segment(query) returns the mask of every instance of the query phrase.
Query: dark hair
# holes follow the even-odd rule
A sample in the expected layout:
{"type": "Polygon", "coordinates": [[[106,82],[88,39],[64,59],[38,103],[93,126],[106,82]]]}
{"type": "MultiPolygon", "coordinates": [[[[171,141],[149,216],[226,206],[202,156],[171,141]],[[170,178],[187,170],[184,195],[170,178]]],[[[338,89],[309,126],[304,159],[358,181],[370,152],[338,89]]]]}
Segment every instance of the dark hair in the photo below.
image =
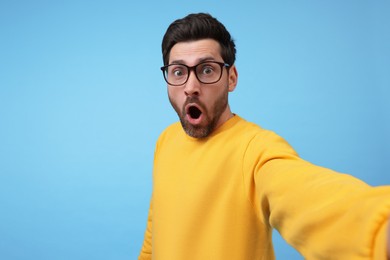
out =
{"type": "Polygon", "coordinates": [[[195,40],[208,39],[213,39],[220,43],[221,49],[221,56],[226,64],[233,65],[235,61],[236,50],[234,41],[224,25],[215,18],[208,14],[204,13],[198,13],[196,14],[190,14],[183,18],[177,20],[170,24],[163,38],[162,45],[162,52],[164,65],[167,65],[169,61],[169,57],[171,49],[176,43],[195,40]]]}

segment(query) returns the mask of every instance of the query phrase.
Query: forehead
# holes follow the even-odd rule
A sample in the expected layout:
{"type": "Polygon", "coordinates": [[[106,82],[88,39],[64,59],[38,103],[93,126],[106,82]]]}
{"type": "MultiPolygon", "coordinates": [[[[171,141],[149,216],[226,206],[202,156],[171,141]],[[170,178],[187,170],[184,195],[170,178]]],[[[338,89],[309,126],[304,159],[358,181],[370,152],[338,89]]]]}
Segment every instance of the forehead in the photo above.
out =
{"type": "Polygon", "coordinates": [[[177,43],[171,48],[169,59],[169,63],[177,62],[182,63],[189,65],[194,65],[201,61],[206,60],[212,60],[223,61],[220,52],[220,44],[216,41],[212,39],[203,39],[201,40],[190,41],[177,43]]]}

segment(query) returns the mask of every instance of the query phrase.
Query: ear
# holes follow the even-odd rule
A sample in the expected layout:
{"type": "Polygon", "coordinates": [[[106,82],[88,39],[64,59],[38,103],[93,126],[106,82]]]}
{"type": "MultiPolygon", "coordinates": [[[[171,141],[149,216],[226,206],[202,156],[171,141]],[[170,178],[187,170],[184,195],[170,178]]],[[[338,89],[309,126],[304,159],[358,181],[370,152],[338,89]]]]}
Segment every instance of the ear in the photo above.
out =
{"type": "Polygon", "coordinates": [[[228,87],[229,92],[233,92],[236,87],[238,80],[238,73],[235,65],[232,65],[229,69],[229,77],[228,79],[229,83],[228,87]]]}

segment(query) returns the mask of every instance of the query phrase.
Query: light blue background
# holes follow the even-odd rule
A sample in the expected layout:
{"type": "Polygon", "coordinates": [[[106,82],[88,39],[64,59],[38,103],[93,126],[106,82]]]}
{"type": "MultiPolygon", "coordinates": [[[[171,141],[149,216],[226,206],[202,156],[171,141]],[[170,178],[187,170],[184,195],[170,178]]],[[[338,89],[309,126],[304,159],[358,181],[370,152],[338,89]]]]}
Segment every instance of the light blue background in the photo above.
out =
{"type": "MultiPolygon", "coordinates": [[[[162,64],[160,44],[167,25],[191,12],[210,12],[226,25],[236,40],[239,83],[236,91],[231,94],[232,111],[285,137],[306,160],[342,172],[347,172],[373,185],[390,184],[389,146],[390,114],[390,1],[337,0],[321,1],[173,1],[0,1],[0,259],[136,259],[142,243],[151,188],[151,175],[154,145],[159,133],[177,119],[167,100],[165,84],[159,68],[162,64]]],[[[303,259],[276,234],[275,245],[278,259],[303,259]]]]}

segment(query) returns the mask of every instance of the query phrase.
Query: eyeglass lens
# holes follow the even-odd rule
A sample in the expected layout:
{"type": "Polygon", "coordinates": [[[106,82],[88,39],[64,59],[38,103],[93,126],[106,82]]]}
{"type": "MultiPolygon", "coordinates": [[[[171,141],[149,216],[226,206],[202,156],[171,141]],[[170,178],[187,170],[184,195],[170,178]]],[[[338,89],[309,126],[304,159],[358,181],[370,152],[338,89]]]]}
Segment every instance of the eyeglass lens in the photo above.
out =
{"type": "Polygon", "coordinates": [[[200,82],[208,84],[213,83],[219,81],[222,75],[222,69],[224,65],[223,63],[211,62],[204,62],[192,67],[187,66],[182,64],[174,64],[168,65],[164,71],[164,76],[167,82],[172,85],[180,85],[184,84],[188,80],[191,70],[194,70],[197,78],[200,82]]]}

